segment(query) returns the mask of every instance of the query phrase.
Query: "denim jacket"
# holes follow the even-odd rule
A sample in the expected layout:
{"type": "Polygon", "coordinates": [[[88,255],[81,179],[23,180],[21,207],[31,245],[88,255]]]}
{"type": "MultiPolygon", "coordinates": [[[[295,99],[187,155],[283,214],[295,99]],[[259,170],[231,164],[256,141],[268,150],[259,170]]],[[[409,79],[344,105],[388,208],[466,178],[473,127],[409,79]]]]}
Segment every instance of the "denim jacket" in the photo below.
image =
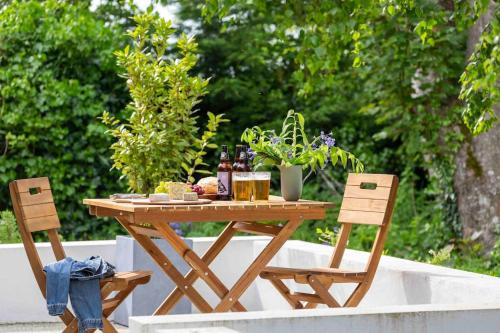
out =
{"type": "Polygon", "coordinates": [[[102,306],[99,279],[114,275],[114,266],[108,263],[98,256],[92,256],[82,261],[77,261],[69,257],[43,267],[46,274],[46,297],[49,314],[53,316],[58,316],[63,314],[66,309],[69,295],[73,309],[78,320],[78,327],[79,333],[83,333],[88,329],[103,329],[102,316],[102,306]]]}

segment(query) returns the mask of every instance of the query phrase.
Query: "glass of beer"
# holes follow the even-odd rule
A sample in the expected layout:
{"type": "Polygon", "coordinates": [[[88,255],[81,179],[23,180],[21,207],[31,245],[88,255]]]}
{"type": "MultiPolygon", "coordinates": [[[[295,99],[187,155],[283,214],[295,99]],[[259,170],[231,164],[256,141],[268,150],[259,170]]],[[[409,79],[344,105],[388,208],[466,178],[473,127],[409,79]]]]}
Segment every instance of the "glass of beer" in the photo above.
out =
{"type": "Polygon", "coordinates": [[[234,197],[234,201],[251,201],[252,195],[252,172],[232,172],[232,181],[234,197]]]}
{"type": "Polygon", "coordinates": [[[255,201],[268,201],[269,197],[270,186],[271,172],[254,172],[253,175],[252,185],[253,199],[255,201]]]}

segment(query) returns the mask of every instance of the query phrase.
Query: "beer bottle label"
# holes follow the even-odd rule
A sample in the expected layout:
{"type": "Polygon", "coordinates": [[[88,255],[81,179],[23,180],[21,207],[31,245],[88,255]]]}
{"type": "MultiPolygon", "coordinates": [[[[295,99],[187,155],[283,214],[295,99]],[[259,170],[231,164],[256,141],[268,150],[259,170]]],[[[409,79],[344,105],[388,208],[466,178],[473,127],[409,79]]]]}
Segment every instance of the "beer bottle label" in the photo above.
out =
{"type": "Polygon", "coordinates": [[[216,194],[223,195],[229,195],[230,193],[229,172],[219,171],[218,173],[217,171],[218,189],[218,193],[216,194]]]}

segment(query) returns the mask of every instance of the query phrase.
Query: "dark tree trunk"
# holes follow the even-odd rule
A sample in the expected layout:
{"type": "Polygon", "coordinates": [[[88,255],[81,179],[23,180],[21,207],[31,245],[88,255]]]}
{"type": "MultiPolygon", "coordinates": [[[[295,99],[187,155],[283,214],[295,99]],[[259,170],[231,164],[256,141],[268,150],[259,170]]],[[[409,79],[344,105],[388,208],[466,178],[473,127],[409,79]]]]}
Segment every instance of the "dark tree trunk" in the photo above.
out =
{"type": "MultiPolygon", "coordinates": [[[[479,241],[484,244],[485,250],[490,250],[494,244],[496,236],[495,230],[500,224],[500,124],[498,123],[488,132],[473,138],[465,128],[466,138],[456,158],[456,164],[457,168],[454,181],[460,218],[463,229],[464,237],[479,241]]],[[[492,19],[493,3],[489,11],[479,19],[469,32],[467,59],[473,50],[485,26],[492,19]]],[[[495,108],[496,115],[500,118],[500,108],[497,104],[495,108]]]]}

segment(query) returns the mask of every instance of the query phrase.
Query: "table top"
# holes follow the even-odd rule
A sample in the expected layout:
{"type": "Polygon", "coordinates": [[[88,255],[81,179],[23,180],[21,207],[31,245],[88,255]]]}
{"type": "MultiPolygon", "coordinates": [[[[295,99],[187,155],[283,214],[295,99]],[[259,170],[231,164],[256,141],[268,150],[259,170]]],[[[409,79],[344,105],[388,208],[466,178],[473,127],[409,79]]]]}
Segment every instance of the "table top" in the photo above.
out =
{"type": "Polygon", "coordinates": [[[333,207],[333,203],[308,200],[290,201],[286,201],[282,198],[277,196],[271,196],[268,202],[228,201],[213,201],[209,204],[181,205],[146,205],[127,203],[121,203],[115,202],[110,199],[84,199],[83,202],[85,205],[105,208],[127,212],[142,212],[167,211],[192,210],[196,211],[205,210],[227,210],[246,209],[250,210],[259,209],[296,209],[313,208],[324,209],[333,207]]]}
{"type": "Polygon", "coordinates": [[[270,196],[268,202],[230,201],[213,201],[209,204],[203,205],[141,205],[129,203],[122,203],[114,202],[110,199],[84,199],[83,203],[88,206],[90,214],[97,216],[120,217],[127,218],[135,223],[148,223],[153,221],[188,222],[242,221],[278,221],[294,219],[309,220],[325,219],[326,209],[335,206],[330,202],[326,202],[306,200],[294,201],[286,201],[280,197],[270,196]]]}

